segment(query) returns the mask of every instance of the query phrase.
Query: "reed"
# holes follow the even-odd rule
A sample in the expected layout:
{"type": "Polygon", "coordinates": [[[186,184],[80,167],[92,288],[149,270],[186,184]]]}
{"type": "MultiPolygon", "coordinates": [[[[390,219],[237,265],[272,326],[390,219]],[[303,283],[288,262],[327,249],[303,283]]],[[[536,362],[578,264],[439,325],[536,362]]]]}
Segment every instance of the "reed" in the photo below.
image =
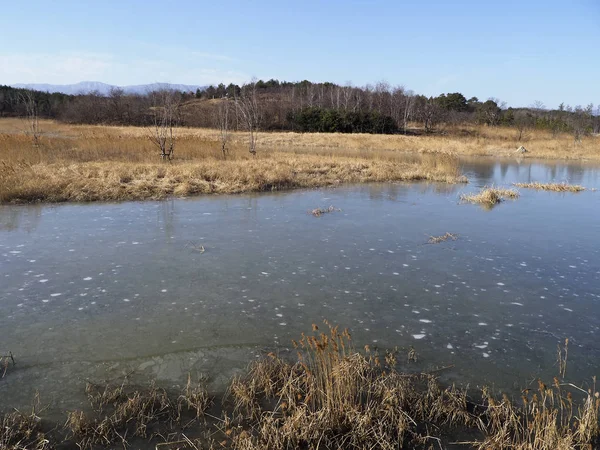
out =
{"type": "Polygon", "coordinates": [[[488,187],[486,186],[477,193],[467,194],[463,194],[459,197],[462,202],[469,203],[480,204],[485,207],[492,207],[506,199],[517,199],[520,195],[518,190],[493,187],[488,187]]]}
{"type": "Polygon", "coordinates": [[[321,207],[313,209],[314,210],[309,211],[309,214],[314,215],[312,216],[318,217],[322,216],[324,214],[331,213],[337,211],[342,211],[339,209],[334,208],[336,207],[330,206],[327,208],[321,208],[321,207]]]}
{"type": "MultiPolygon", "coordinates": [[[[587,391],[565,381],[568,340],[558,352],[560,374],[548,385],[539,379],[535,388],[525,389],[518,401],[483,388],[478,396],[455,386],[442,387],[434,372],[398,371],[398,349],[381,353],[366,346],[360,351],[355,348],[350,333],[324,321],[324,332],[313,324],[313,331],[292,342],[296,352],[296,358],[284,359],[273,352],[251,363],[246,374],[233,379],[220,405],[219,417],[212,414],[210,398],[201,384],[192,383],[190,378],[179,396],[174,396],[153,385],[143,389],[126,385],[88,385],[86,390],[92,412],[73,411],[69,413],[65,426],[66,434],[43,434],[38,409],[34,408],[31,414],[11,413],[1,417],[0,448],[14,450],[27,448],[44,449],[73,444],[81,449],[122,448],[146,448],[153,442],[160,450],[181,449],[283,450],[288,449],[385,449],[412,448],[425,450],[449,448],[515,450],[588,450],[600,446],[600,396],[594,384],[587,391]],[[456,442],[458,435],[468,435],[472,439],[456,442]]],[[[407,365],[416,363],[416,352],[410,348],[407,365]]]]}
{"type": "Polygon", "coordinates": [[[549,183],[532,182],[528,183],[513,183],[513,185],[517,187],[522,188],[541,190],[557,192],[580,192],[586,190],[586,188],[580,185],[573,185],[565,183],[549,183]]]}
{"type": "Polygon", "coordinates": [[[429,244],[436,244],[447,241],[448,240],[452,240],[454,241],[458,239],[458,236],[459,235],[447,232],[445,234],[438,236],[430,236],[429,240],[428,241],[429,244]]]}

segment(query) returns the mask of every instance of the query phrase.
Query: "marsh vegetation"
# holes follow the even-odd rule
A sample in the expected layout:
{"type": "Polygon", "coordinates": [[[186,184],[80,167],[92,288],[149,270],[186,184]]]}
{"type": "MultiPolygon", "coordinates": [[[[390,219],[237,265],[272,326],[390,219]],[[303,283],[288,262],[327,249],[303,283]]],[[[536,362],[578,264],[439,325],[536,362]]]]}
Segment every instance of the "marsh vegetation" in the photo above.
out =
{"type": "MultiPolygon", "coordinates": [[[[412,156],[397,152],[364,152],[353,149],[332,152],[328,149],[293,147],[265,138],[262,151],[253,156],[247,150],[245,133],[234,134],[224,159],[219,134],[213,130],[179,129],[177,139],[177,159],[171,160],[172,150],[164,150],[158,156],[144,128],[95,127],[91,126],[66,126],[54,123],[45,123],[48,134],[40,138],[40,145],[34,148],[27,137],[18,133],[0,133],[0,144],[3,149],[0,171],[0,201],[6,203],[160,199],[170,196],[281,190],[336,185],[344,183],[415,181],[465,182],[466,178],[461,177],[458,159],[453,155],[436,152],[412,156]],[[160,155],[168,155],[169,163],[160,162],[160,155]]],[[[5,130],[11,128],[11,121],[2,121],[5,130]]]]}
{"type": "Polygon", "coordinates": [[[473,193],[461,194],[460,199],[462,202],[469,203],[480,204],[485,207],[492,207],[501,202],[507,199],[517,199],[520,195],[517,190],[497,187],[488,187],[486,186],[477,193],[473,193]]]}
{"type": "Polygon", "coordinates": [[[531,182],[529,183],[514,183],[514,186],[521,188],[540,190],[558,192],[580,192],[585,190],[586,188],[580,185],[576,185],[565,183],[549,183],[531,182]]]}
{"type": "Polygon", "coordinates": [[[559,372],[549,385],[538,379],[536,386],[524,389],[519,399],[497,394],[485,387],[478,392],[453,385],[443,387],[437,379],[437,371],[424,372],[418,369],[416,354],[412,348],[404,356],[396,349],[382,351],[365,346],[361,352],[355,348],[349,330],[341,330],[325,321],[325,332],[313,323],[313,331],[292,342],[296,352],[296,358],[284,358],[272,352],[251,363],[246,373],[232,380],[226,393],[213,400],[201,383],[189,381],[180,393],[176,394],[153,385],[143,388],[130,386],[125,379],[121,384],[87,384],[86,391],[89,404],[88,413],[82,410],[70,411],[63,426],[44,423],[39,398],[31,411],[24,413],[17,411],[3,415],[0,442],[5,450],[17,450],[25,448],[50,449],[59,444],[89,450],[117,446],[125,448],[153,445],[157,448],[206,449],[226,448],[239,450],[305,448],[346,449],[446,448],[449,444],[456,448],[530,450],[584,450],[598,445],[600,396],[593,385],[586,391],[565,380],[568,340],[558,351],[559,372]]]}

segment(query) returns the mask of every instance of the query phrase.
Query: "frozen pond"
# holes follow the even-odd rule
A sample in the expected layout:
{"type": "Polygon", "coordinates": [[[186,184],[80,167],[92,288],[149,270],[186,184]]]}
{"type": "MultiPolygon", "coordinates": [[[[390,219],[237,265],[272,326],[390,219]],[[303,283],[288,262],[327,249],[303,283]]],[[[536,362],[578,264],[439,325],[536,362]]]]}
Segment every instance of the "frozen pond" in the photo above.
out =
{"type": "Polygon", "coordinates": [[[443,372],[444,380],[475,384],[489,383],[500,389],[514,389],[541,375],[555,375],[557,342],[569,337],[569,377],[579,384],[600,373],[598,362],[600,355],[600,191],[562,194],[521,189],[521,199],[504,203],[488,211],[474,205],[457,203],[459,194],[488,184],[507,185],[516,181],[566,181],[600,189],[600,168],[579,164],[494,161],[465,161],[464,169],[471,181],[470,185],[408,184],[376,184],[259,195],[221,196],[139,203],[0,207],[0,352],[13,351],[18,364],[0,383],[3,407],[29,405],[36,389],[57,410],[79,405],[82,384],[88,379],[96,381],[129,373],[141,379],[156,378],[165,385],[181,384],[188,373],[207,375],[213,389],[221,389],[230,377],[266,348],[286,349],[292,340],[324,319],[351,329],[356,346],[416,348],[420,370],[455,365],[443,372]],[[448,232],[460,235],[458,240],[431,245],[427,239],[448,232]],[[331,205],[342,210],[316,218],[306,211],[331,205]]]}

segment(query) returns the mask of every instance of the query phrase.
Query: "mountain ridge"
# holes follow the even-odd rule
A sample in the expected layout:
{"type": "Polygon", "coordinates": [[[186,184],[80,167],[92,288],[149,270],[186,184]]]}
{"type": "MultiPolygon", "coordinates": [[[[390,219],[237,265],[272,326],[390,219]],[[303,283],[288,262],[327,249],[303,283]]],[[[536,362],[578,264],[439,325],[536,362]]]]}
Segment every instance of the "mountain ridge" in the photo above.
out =
{"type": "Polygon", "coordinates": [[[198,88],[202,89],[206,86],[166,83],[155,83],[135,85],[118,86],[96,81],[83,81],[78,83],[70,84],[27,83],[22,83],[12,84],[11,87],[17,88],[30,89],[39,91],[52,93],[57,92],[71,95],[84,94],[95,92],[105,96],[110,94],[113,89],[121,89],[127,94],[145,94],[154,90],[165,88],[180,91],[190,91],[195,92],[198,88]]]}

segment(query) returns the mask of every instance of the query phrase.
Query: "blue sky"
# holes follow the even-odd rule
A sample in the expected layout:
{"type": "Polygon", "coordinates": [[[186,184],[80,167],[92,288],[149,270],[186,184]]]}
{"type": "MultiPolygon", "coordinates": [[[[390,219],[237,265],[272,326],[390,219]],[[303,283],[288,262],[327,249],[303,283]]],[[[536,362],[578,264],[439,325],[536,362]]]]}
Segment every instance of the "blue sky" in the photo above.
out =
{"type": "Polygon", "coordinates": [[[600,0],[499,0],[360,1],[356,0],[304,1],[130,1],[4,0],[2,7],[3,22],[0,28],[0,84],[27,83],[74,83],[80,81],[99,81],[120,85],[166,82],[204,85],[221,81],[242,83],[254,77],[265,79],[327,81],[362,85],[383,80],[428,95],[457,91],[484,99],[496,97],[514,106],[527,106],[538,100],[553,108],[563,101],[569,104],[600,103],[600,0]]]}

